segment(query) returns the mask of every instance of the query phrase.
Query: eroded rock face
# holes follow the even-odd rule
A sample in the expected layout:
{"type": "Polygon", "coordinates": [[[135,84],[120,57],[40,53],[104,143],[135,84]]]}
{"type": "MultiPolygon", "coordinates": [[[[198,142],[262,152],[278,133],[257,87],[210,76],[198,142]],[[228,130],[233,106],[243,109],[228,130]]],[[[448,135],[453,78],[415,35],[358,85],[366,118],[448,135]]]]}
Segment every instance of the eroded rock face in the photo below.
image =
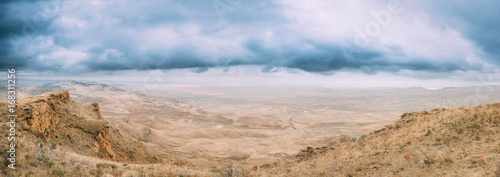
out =
{"type": "Polygon", "coordinates": [[[59,117],[57,116],[58,104],[59,102],[66,103],[70,100],[68,91],[61,91],[56,94],[50,94],[46,97],[40,98],[33,101],[26,107],[24,107],[20,113],[19,118],[25,121],[26,125],[31,129],[35,131],[40,132],[44,135],[50,133],[46,131],[50,126],[57,126],[59,123],[59,117]]]}
{"type": "Polygon", "coordinates": [[[100,115],[99,105],[97,103],[85,104],[70,99],[69,91],[56,91],[37,96],[24,99],[20,101],[18,116],[19,121],[24,123],[23,129],[31,132],[40,139],[49,139],[60,145],[69,147],[79,153],[93,156],[108,160],[130,162],[158,162],[159,158],[156,154],[148,152],[141,144],[133,140],[129,137],[124,137],[115,126],[100,115]]]}
{"type": "Polygon", "coordinates": [[[96,138],[95,145],[94,149],[99,152],[100,159],[101,158],[109,160],[116,160],[115,157],[116,156],[112,148],[111,147],[111,142],[110,133],[109,127],[105,127],[101,132],[100,130],[96,138]]]}

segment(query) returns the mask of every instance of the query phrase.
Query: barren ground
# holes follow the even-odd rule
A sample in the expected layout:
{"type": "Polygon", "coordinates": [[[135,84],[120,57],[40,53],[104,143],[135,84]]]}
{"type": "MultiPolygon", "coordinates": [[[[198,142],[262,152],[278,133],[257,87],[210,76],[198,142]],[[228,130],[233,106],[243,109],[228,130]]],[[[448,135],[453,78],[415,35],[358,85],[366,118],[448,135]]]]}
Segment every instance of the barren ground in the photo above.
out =
{"type": "MultiPolygon", "coordinates": [[[[118,89],[108,86],[61,82],[39,87],[39,89],[70,89],[71,98],[87,103],[98,102],[101,108],[101,114],[116,125],[122,132],[139,140],[148,148],[159,153],[166,159],[179,159],[197,165],[209,167],[219,167],[230,161],[239,166],[247,167],[276,162],[292,158],[302,149],[308,146],[324,146],[337,141],[343,135],[357,137],[381,128],[398,120],[403,112],[430,110],[443,107],[450,108],[490,103],[500,100],[500,96],[491,93],[498,93],[500,87],[488,87],[452,88],[436,90],[429,90],[421,88],[387,88],[353,89],[279,86],[258,87],[224,86],[161,85],[141,93],[118,89]]],[[[44,90],[28,90],[18,96],[38,94],[44,90]]],[[[128,90],[139,87],[129,86],[128,90]]]]}

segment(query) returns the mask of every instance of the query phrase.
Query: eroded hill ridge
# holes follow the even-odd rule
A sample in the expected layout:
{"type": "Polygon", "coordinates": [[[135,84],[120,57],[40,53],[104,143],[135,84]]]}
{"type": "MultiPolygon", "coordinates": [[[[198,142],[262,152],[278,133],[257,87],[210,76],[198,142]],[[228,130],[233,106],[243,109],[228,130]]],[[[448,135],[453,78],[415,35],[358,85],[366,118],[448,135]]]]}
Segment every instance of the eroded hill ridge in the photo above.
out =
{"type": "Polygon", "coordinates": [[[69,148],[80,154],[88,156],[98,157],[102,159],[123,162],[148,163],[159,162],[160,160],[158,155],[145,149],[139,142],[135,141],[131,138],[121,134],[119,130],[111,123],[102,117],[97,103],[85,104],[71,99],[68,91],[62,90],[26,98],[20,101],[18,108],[18,120],[24,124],[22,129],[31,132],[37,137],[46,140],[50,140],[56,143],[69,148]]]}
{"type": "Polygon", "coordinates": [[[398,121],[374,132],[356,139],[347,137],[342,138],[336,143],[328,147],[318,148],[309,147],[301,152],[295,160],[263,166],[252,174],[259,176],[389,176],[500,176],[500,103],[490,104],[452,109],[436,109],[428,111],[404,113],[398,121]]]}

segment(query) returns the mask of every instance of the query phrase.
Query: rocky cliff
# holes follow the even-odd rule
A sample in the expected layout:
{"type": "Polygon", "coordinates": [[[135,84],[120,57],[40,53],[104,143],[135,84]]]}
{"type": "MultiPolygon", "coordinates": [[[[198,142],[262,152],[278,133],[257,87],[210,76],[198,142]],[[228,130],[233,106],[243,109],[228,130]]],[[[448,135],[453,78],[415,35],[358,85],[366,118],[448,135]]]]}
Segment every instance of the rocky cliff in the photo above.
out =
{"type": "Polygon", "coordinates": [[[50,140],[62,146],[67,147],[82,155],[98,157],[102,159],[122,162],[143,163],[152,163],[160,161],[157,154],[148,151],[138,142],[129,137],[122,135],[115,125],[114,125],[101,116],[98,103],[86,104],[70,99],[69,91],[56,91],[37,96],[25,98],[19,102],[18,109],[18,119],[23,125],[22,129],[32,133],[38,138],[46,140],[50,140]]]}

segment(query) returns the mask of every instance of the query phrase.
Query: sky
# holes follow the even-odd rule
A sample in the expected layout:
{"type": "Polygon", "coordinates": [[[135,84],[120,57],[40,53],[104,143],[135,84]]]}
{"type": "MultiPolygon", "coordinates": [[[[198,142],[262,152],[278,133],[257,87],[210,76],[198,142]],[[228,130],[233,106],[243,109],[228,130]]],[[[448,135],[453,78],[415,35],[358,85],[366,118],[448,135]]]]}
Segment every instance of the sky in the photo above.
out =
{"type": "Polygon", "coordinates": [[[52,1],[2,0],[0,7],[0,69],[16,68],[23,78],[38,80],[62,80],[125,81],[145,83],[200,84],[276,84],[369,87],[408,87],[417,86],[431,88],[478,85],[500,85],[500,22],[497,18],[500,10],[500,2],[483,0],[473,1],[458,0],[452,2],[440,0],[434,1],[388,0],[373,1],[365,0],[284,0],[279,1],[257,0],[146,0],[142,1],[122,0],[56,0],[52,1]]]}

